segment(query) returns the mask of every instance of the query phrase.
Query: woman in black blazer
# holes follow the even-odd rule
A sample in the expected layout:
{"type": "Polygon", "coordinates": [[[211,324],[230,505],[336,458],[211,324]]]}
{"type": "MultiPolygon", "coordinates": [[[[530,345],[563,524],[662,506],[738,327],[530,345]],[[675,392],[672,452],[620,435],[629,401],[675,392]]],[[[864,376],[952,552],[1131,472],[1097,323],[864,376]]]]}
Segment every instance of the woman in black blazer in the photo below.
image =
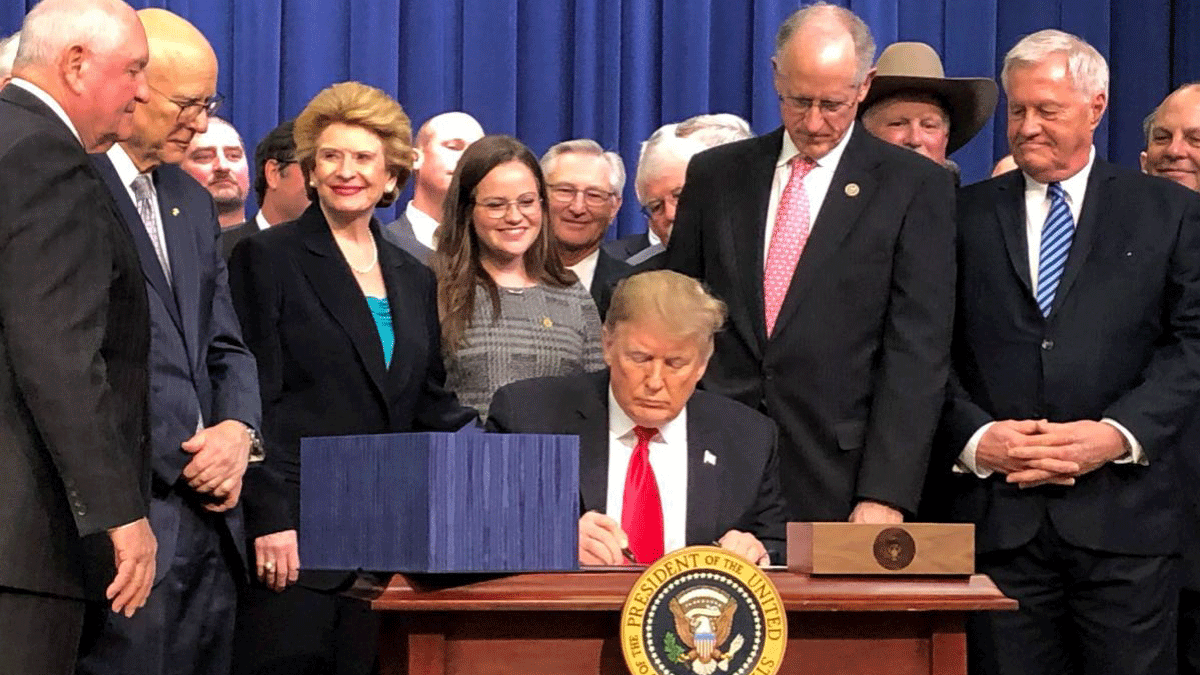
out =
{"type": "Polygon", "coordinates": [[[365,603],[338,596],[334,591],[350,581],[345,574],[303,572],[297,548],[301,437],[456,429],[475,420],[474,410],[461,406],[445,388],[434,276],[424,265],[383,239],[373,209],[393,203],[412,168],[411,127],[402,107],[380,90],[349,81],[319,92],[295,121],[297,153],[313,203],[299,219],[252,236],[236,245],[229,264],[231,290],[246,342],[257,359],[263,403],[263,435],[268,457],[253,475],[247,474],[244,498],[247,534],[253,539],[257,580],[241,597],[234,660],[234,673],[368,673],[373,668],[377,625],[365,603]]]}

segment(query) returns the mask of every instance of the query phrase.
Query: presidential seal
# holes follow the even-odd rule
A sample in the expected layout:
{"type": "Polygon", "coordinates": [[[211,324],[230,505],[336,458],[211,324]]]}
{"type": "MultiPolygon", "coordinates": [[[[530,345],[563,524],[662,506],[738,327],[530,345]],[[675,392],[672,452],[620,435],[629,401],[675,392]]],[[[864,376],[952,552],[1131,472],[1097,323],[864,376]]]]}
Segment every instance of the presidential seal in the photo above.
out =
{"type": "Polygon", "coordinates": [[[885,569],[892,571],[902,570],[912,563],[916,553],[916,544],[911,534],[902,528],[896,527],[891,527],[881,530],[874,541],[873,550],[876,561],[885,569]]]}
{"type": "Polygon", "coordinates": [[[620,636],[625,662],[633,675],[771,675],[779,672],[787,637],[786,613],[780,597],[772,582],[757,566],[736,555],[715,547],[695,546],[669,553],[642,573],[627,598],[621,616],[620,636]]]}

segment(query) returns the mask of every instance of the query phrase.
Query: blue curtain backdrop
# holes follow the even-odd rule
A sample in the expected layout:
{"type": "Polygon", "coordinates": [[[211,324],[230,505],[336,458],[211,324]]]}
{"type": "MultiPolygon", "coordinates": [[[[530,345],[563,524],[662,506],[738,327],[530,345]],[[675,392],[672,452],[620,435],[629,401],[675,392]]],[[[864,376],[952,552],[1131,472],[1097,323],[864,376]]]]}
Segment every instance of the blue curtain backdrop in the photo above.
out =
{"type": "MultiPolygon", "coordinates": [[[[555,142],[573,137],[590,137],[621,154],[632,177],[639,143],[661,124],[703,112],[730,111],[748,118],[757,133],[768,132],[780,123],[769,63],[776,26],[800,3],[790,0],[133,0],[134,7],[163,6],[189,19],[209,37],[220,59],[219,91],[229,97],[225,112],[251,147],[280,120],[297,114],[316,91],[332,83],[353,78],[379,87],[398,98],[416,124],[443,110],[465,110],[478,118],[487,131],[514,134],[539,154],[555,142]]],[[[1004,53],[1021,36],[1046,27],[1060,28],[1082,36],[1108,58],[1112,72],[1109,111],[1096,137],[1099,155],[1125,165],[1136,165],[1143,118],[1174,86],[1200,78],[1200,0],[854,0],[846,4],[869,24],[880,48],[899,39],[929,42],[943,56],[948,76],[996,76],[1004,53]]],[[[968,183],[987,177],[994,160],[1008,152],[1001,115],[955,156],[968,183]]],[[[629,180],[623,211],[610,236],[645,231],[629,180]]],[[[0,1],[0,33],[12,33],[34,0],[0,1]]]]}

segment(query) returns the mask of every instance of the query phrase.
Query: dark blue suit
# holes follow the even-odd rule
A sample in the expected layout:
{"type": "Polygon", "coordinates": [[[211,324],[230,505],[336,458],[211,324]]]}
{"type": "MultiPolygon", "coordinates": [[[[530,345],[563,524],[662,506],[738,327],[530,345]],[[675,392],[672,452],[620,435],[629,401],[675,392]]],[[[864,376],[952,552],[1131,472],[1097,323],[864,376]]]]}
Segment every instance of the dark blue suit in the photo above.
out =
{"type": "Polygon", "coordinates": [[[155,585],[146,608],[129,620],[110,613],[102,635],[81,660],[80,673],[228,673],[236,596],[235,578],[246,574],[241,506],[219,515],[203,508],[204,499],[188,487],[181,473],[194,456],[182,450],[181,443],[196,434],[198,424],[208,427],[232,418],[258,429],[262,413],[254,358],[242,342],[240,326],[231,303],[214,205],[207,191],[175,165],[162,165],[153,172],[171,275],[169,283],[136,208],[107,155],[92,157],[137,245],[149,297],[151,325],[149,412],[152,450],[152,497],[149,521],[159,541],[155,585]]]}

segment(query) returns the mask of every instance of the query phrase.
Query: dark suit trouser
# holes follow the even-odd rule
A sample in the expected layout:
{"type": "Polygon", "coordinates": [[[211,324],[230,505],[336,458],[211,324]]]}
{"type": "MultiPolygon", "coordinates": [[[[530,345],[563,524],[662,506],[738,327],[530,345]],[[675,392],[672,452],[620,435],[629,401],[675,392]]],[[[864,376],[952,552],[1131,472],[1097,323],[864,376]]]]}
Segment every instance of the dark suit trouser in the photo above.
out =
{"type": "Polygon", "coordinates": [[[165,508],[177,511],[180,519],[175,554],[168,570],[154,586],[145,606],[131,618],[108,611],[102,616],[88,614],[89,626],[100,626],[94,637],[83,640],[78,675],[229,675],[236,604],[236,585],[232,569],[240,567],[219,515],[209,512],[173,493],[151,504],[151,523],[160,520],[154,512],[165,508]]]}
{"type": "Polygon", "coordinates": [[[1178,561],[1175,557],[1118,555],[1074,547],[1062,539],[1047,518],[1035,538],[1019,549],[979,554],[979,572],[989,575],[1003,593],[1019,601],[1021,607],[1015,612],[978,612],[968,620],[968,649],[971,675],[1168,675],[1175,672],[1177,608],[1179,592],[1178,561]]]}
{"type": "Polygon", "coordinates": [[[240,596],[234,652],[233,675],[368,675],[377,672],[377,651],[379,619],[366,602],[294,584],[279,594],[254,581],[240,596]]]}
{"type": "Polygon", "coordinates": [[[1179,612],[1179,675],[1200,675],[1200,590],[1185,587],[1181,590],[1179,612]]]}
{"type": "Polygon", "coordinates": [[[69,675],[74,672],[75,657],[80,638],[85,611],[85,601],[36,593],[0,586],[0,673],[35,673],[49,675],[69,675]]]}

